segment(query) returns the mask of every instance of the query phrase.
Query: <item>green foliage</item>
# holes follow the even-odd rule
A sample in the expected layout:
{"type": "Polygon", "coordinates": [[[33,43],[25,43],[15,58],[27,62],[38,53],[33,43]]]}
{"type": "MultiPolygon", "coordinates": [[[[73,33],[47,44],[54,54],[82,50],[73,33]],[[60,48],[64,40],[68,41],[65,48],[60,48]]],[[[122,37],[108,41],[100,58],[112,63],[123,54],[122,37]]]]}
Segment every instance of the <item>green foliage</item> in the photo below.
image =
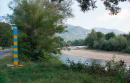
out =
{"type": "Polygon", "coordinates": [[[13,39],[12,41],[12,33],[11,26],[9,24],[5,23],[0,23],[0,46],[5,47],[10,47],[12,43],[13,39]]]}
{"type": "Polygon", "coordinates": [[[82,39],[78,39],[80,40],[69,41],[69,45],[74,46],[83,46],[84,44],[84,40],[82,39]]]}
{"type": "Polygon", "coordinates": [[[104,34],[100,32],[97,32],[93,31],[89,34],[88,35],[85,41],[85,45],[89,47],[90,48],[98,49],[102,50],[113,51],[120,51],[129,53],[129,45],[130,43],[128,37],[130,36],[126,35],[117,35],[117,36],[112,32],[105,34],[104,34]]]}
{"type": "Polygon", "coordinates": [[[123,36],[127,38],[128,42],[127,44],[127,48],[124,49],[123,52],[130,53],[130,33],[128,34],[124,34],[123,36]]]}
{"type": "Polygon", "coordinates": [[[9,82],[6,76],[3,72],[0,71],[0,83],[9,83],[9,82]]]}
{"type": "Polygon", "coordinates": [[[96,32],[97,38],[98,42],[99,41],[103,38],[104,38],[104,34],[101,32],[96,32]]]}
{"type": "Polygon", "coordinates": [[[62,3],[55,4],[47,1],[45,0],[19,0],[21,1],[16,1],[15,4],[17,4],[16,7],[12,8],[14,12],[12,16],[13,20],[11,21],[16,24],[18,27],[21,33],[20,34],[20,38],[21,38],[19,42],[20,50],[19,48],[21,58],[26,57],[23,59],[27,58],[31,60],[39,60],[43,58],[48,58],[52,52],[54,54],[60,53],[61,43],[62,40],[55,34],[60,33],[61,33],[64,31],[64,27],[63,20],[71,16],[70,6],[70,2],[69,1],[65,1],[62,3]]]}
{"type": "Polygon", "coordinates": [[[86,72],[93,75],[97,74],[101,75],[110,76],[114,76],[118,79],[121,79],[117,81],[120,83],[127,83],[127,81],[130,81],[129,77],[130,73],[130,70],[128,70],[127,71],[126,66],[124,62],[123,60],[122,62],[122,60],[118,62],[114,61],[114,59],[110,61],[109,61],[103,66],[99,64],[95,63],[95,61],[93,62],[89,65],[86,63],[80,63],[82,62],[75,63],[72,61],[70,61],[68,60],[69,65],[70,63],[69,67],[71,70],[81,72],[86,73],[86,72]]]}
{"type": "Polygon", "coordinates": [[[85,40],[85,44],[90,48],[93,48],[94,43],[97,39],[97,35],[94,29],[93,31],[92,29],[91,34],[90,32],[85,40]]]}
{"type": "Polygon", "coordinates": [[[116,51],[120,51],[126,48],[127,46],[127,39],[125,37],[121,36],[117,36],[117,37],[112,38],[109,40],[111,47],[111,49],[116,51]]]}
{"type": "MultiPolygon", "coordinates": [[[[110,11],[112,15],[115,15],[120,12],[121,8],[118,6],[120,2],[124,2],[127,0],[104,0],[102,1],[104,5],[104,6],[107,8],[105,9],[110,11]]],[[[84,11],[92,10],[96,8],[97,8],[96,3],[98,1],[94,0],[77,0],[80,4],[80,6],[82,10],[82,11],[86,12],[84,11]]]]}
{"type": "MultiPolygon", "coordinates": [[[[85,69],[86,72],[81,71],[73,69],[70,69],[72,68],[65,65],[64,65],[56,58],[51,58],[47,61],[39,62],[22,62],[22,63],[24,66],[20,68],[19,67],[11,68],[10,67],[8,68],[5,66],[6,64],[11,62],[11,58],[9,57],[8,59],[4,59],[0,60],[0,69],[2,69],[0,73],[0,79],[1,77],[3,81],[4,80],[8,82],[0,81],[0,83],[126,83],[124,82],[125,81],[121,82],[121,79],[116,76],[112,76],[103,74],[95,73],[90,73],[85,69]]],[[[94,67],[92,69],[100,68],[98,65],[98,67],[94,65],[94,67]],[[95,67],[97,68],[94,68],[95,67]]],[[[125,79],[128,78],[126,73],[125,79]]],[[[96,70],[94,70],[95,71],[99,71],[98,69],[96,70]]],[[[129,72],[128,70],[127,74],[129,72]]],[[[92,71],[93,71],[93,70],[89,70],[92,71]]]]}
{"type": "Polygon", "coordinates": [[[116,36],[115,35],[113,32],[109,32],[111,33],[107,33],[105,36],[105,39],[108,40],[116,36]]]}
{"type": "Polygon", "coordinates": [[[127,48],[123,50],[123,52],[128,53],[130,53],[130,46],[127,47],[127,48]]]}
{"type": "MultiPolygon", "coordinates": [[[[120,3],[123,2],[128,1],[126,0],[102,0],[103,5],[104,5],[106,10],[110,11],[111,16],[112,15],[116,15],[120,12],[121,8],[119,6],[120,3]]],[[[82,11],[85,12],[90,10],[94,10],[96,7],[97,9],[97,7],[96,3],[99,1],[95,0],[76,0],[80,5],[78,6],[80,6],[82,11]]],[[[61,3],[62,1],[66,1],[64,0],[50,0],[53,2],[61,3]]]]}
{"type": "Polygon", "coordinates": [[[19,54],[20,54],[19,58],[25,61],[31,60],[30,59],[32,56],[32,47],[30,41],[29,43],[29,39],[28,35],[22,32],[19,32],[19,41],[18,39],[19,43],[19,54]],[[31,57],[30,58],[30,56],[31,56],[31,57]]]}

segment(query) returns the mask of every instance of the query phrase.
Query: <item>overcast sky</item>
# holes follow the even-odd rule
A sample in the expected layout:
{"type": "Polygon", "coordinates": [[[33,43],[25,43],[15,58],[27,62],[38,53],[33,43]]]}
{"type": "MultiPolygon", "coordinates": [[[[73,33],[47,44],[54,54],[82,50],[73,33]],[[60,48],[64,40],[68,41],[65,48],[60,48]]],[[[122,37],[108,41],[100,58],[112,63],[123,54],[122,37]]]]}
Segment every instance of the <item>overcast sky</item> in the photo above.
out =
{"type": "MultiPolygon", "coordinates": [[[[130,32],[130,2],[127,2],[120,4],[122,8],[122,10],[118,15],[114,16],[109,15],[109,12],[105,10],[104,6],[103,5],[100,0],[98,0],[97,6],[99,7],[93,11],[91,11],[84,13],[81,11],[78,5],[79,5],[76,1],[73,3],[72,8],[74,16],[73,18],[68,19],[67,24],[76,25],[74,26],[79,26],[89,29],[97,27],[102,27],[110,29],[116,29],[126,32],[130,32]]],[[[11,13],[11,12],[8,7],[8,5],[9,1],[12,1],[10,0],[0,0],[0,16],[6,15],[7,13],[11,13]]]]}

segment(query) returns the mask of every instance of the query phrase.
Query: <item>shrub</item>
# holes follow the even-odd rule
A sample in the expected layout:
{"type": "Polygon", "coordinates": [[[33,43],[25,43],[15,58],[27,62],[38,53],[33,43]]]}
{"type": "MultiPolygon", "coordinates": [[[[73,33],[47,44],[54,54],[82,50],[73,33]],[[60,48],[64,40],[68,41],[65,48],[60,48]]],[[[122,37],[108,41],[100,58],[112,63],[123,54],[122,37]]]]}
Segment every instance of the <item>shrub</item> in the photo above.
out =
{"type": "Polygon", "coordinates": [[[107,33],[105,36],[105,39],[108,40],[116,36],[115,35],[113,32],[109,32],[111,33],[107,33]]]}
{"type": "Polygon", "coordinates": [[[88,34],[87,38],[85,40],[85,45],[87,45],[87,47],[97,49],[109,51],[122,51],[128,53],[130,53],[129,51],[129,47],[128,47],[130,44],[129,35],[116,35],[112,32],[107,34],[106,35],[100,32],[95,32],[93,29],[92,32],[88,34]]]}
{"type": "Polygon", "coordinates": [[[82,39],[77,40],[71,41],[71,45],[74,46],[83,46],[84,44],[84,40],[82,39]]]}
{"type": "Polygon", "coordinates": [[[113,75],[116,76],[117,75],[121,77],[122,75],[123,74],[124,74],[126,70],[126,66],[124,62],[125,61],[120,60],[119,62],[115,62],[114,59],[112,60],[108,62],[107,62],[106,66],[107,70],[107,72],[109,75],[113,75]]]}
{"type": "Polygon", "coordinates": [[[76,63],[72,61],[68,60],[69,65],[70,69],[74,70],[75,71],[83,72],[87,72],[91,74],[95,74],[93,73],[100,74],[104,74],[105,72],[105,67],[101,66],[100,64],[96,64],[94,60],[91,65],[88,65],[88,63],[81,63],[80,61],[77,63],[76,63]]]}
{"type": "Polygon", "coordinates": [[[122,80],[123,82],[127,80],[130,80],[129,78],[130,74],[130,70],[128,70],[127,71],[126,66],[124,62],[125,61],[120,60],[122,61],[117,61],[117,62],[113,60],[107,62],[105,66],[103,66],[99,64],[98,64],[94,61],[90,64],[89,65],[86,63],[82,63],[80,62],[76,63],[72,61],[68,60],[69,66],[70,69],[74,71],[85,72],[92,74],[97,74],[101,75],[102,74],[103,75],[114,76],[122,80]]]}
{"type": "Polygon", "coordinates": [[[30,56],[32,56],[34,52],[31,47],[31,43],[29,42],[29,38],[27,34],[22,32],[20,32],[19,35],[19,41],[18,39],[19,45],[19,58],[22,60],[27,61],[31,59],[32,58],[34,58],[30,56]]]}
{"type": "Polygon", "coordinates": [[[1,23],[0,21],[0,46],[3,47],[10,47],[12,43],[12,39],[13,41],[12,37],[12,33],[11,26],[10,25],[6,23],[1,23]]]}
{"type": "Polygon", "coordinates": [[[128,53],[130,53],[130,46],[127,47],[127,48],[123,50],[123,52],[128,53]]]}

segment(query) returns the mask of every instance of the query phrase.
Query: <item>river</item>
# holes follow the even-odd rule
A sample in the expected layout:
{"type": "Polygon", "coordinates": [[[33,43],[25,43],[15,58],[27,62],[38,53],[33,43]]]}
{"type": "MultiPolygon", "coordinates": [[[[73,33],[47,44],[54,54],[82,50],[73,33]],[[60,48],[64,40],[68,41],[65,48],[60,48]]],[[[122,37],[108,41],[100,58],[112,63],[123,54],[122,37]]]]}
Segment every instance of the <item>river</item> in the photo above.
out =
{"type": "MultiPolygon", "coordinates": [[[[114,56],[111,51],[111,53],[109,52],[105,52],[97,51],[99,52],[95,51],[89,50],[84,50],[80,49],[82,50],[68,50],[70,51],[66,50],[62,50],[62,56],[61,54],[60,59],[63,63],[67,64],[69,63],[67,63],[69,59],[71,61],[72,61],[76,63],[80,62],[81,63],[86,63],[90,65],[93,61],[97,63],[98,64],[100,64],[104,66],[106,63],[107,62],[113,59],[111,58],[114,56]]],[[[118,56],[117,54],[115,59],[116,61],[123,60],[124,60],[126,65],[126,68],[130,68],[130,61],[129,63],[130,59],[130,56],[124,54],[122,55],[119,54],[118,56]]]]}
{"type": "Polygon", "coordinates": [[[86,58],[75,56],[63,54],[60,56],[60,60],[65,64],[69,63],[68,62],[68,60],[73,61],[75,63],[79,63],[77,62],[83,63],[87,63],[88,65],[92,65],[90,64],[94,61],[96,64],[100,64],[104,66],[106,62],[105,60],[97,59],[86,58]]]}

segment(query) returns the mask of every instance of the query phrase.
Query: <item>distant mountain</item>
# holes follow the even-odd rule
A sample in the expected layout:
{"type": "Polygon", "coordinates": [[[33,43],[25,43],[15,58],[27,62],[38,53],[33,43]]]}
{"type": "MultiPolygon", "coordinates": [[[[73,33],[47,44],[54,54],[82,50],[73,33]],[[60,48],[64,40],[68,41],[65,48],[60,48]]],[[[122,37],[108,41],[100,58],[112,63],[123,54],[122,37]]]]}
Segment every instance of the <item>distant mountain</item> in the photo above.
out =
{"type": "Polygon", "coordinates": [[[93,29],[97,32],[101,32],[105,34],[108,33],[113,32],[118,35],[120,34],[124,34],[125,32],[115,29],[111,29],[101,28],[95,28],[93,29]]]}
{"type": "MultiPolygon", "coordinates": [[[[80,39],[84,39],[87,35],[87,34],[91,32],[91,29],[86,29],[79,26],[67,25],[67,28],[65,30],[67,31],[59,35],[63,38],[64,38],[65,41],[69,41],[70,40],[71,41],[80,39]]],[[[124,32],[114,29],[98,28],[94,28],[96,32],[101,32],[105,34],[111,32],[113,32],[118,35],[120,34],[124,34],[124,32]]]]}
{"type": "Polygon", "coordinates": [[[89,30],[86,29],[79,26],[67,25],[67,28],[65,30],[67,31],[59,35],[67,41],[69,40],[73,41],[71,40],[84,39],[86,37],[89,30]]]}

